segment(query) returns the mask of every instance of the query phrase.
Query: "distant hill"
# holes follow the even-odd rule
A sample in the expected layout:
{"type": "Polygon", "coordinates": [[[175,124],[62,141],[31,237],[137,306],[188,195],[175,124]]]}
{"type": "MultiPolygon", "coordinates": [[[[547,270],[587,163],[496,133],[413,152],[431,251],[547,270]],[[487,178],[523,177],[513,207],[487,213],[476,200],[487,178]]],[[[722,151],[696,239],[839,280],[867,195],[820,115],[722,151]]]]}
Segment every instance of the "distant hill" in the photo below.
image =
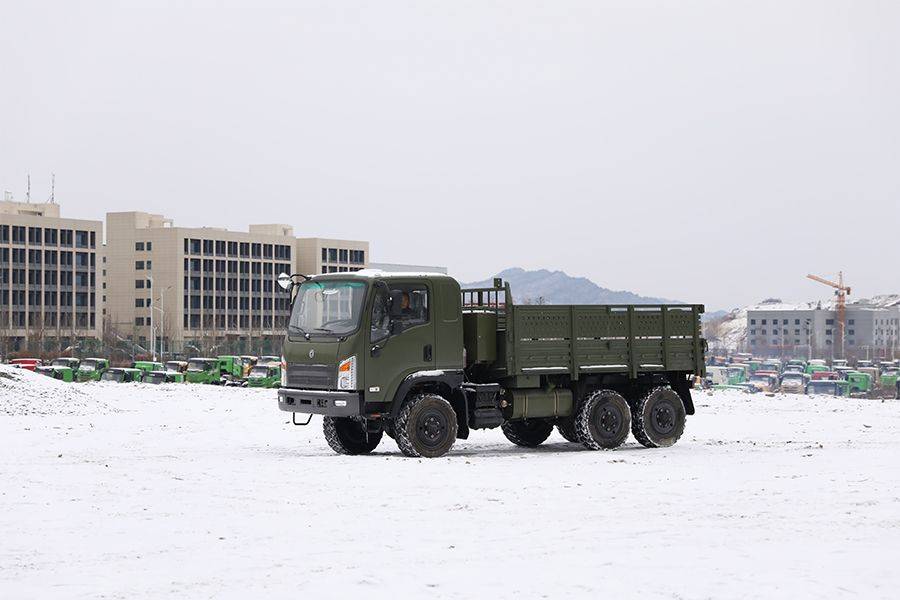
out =
{"type": "MultiPolygon", "coordinates": [[[[680,302],[661,298],[646,297],[627,291],[617,291],[601,287],[587,278],[579,277],[572,277],[561,271],[538,270],[528,271],[521,268],[509,268],[493,276],[499,277],[510,284],[515,302],[520,304],[528,302],[535,303],[541,299],[548,304],[669,304],[680,302]]],[[[494,277],[482,281],[464,284],[464,287],[492,287],[494,277]]]]}

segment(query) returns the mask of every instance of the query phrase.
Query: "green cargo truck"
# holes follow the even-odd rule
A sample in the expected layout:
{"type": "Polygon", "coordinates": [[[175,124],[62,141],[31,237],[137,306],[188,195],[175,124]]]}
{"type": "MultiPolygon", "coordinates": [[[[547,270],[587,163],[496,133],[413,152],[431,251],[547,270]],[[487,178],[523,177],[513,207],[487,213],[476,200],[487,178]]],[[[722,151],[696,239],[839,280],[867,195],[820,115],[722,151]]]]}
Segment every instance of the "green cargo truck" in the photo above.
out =
{"type": "Polygon", "coordinates": [[[844,373],[844,379],[849,385],[849,389],[850,393],[867,393],[873,388],[871,375],[867,373],[856,371],[851,371],[844,373]]]}
{"type": "Polygon", "coordinates": [[[222,379],[219,360],[212,358],[193,358],[188,361],[188,365],[185,374],[186,382],[190,383],[213,384],[220,384],[222,379]]]}
{"type": "Polygon", "coordinates": [[[705,376],[705,343],[700,334],[701,305],[515,305],[509,286],[497,280],[494,288],[463,290],[453,278],[437,274],[408,275],[365,271],[314,276],[278,276],[283,288],[293,287],[294,301],[283,348],[286,367],[278,397],[280,410],[310,416],[323,415],[325,439],[338,454],[371,453],[386,432],[407,456],[438,457],[448,452],[457,438],[466,439],[471,429],[500,428],[511,442],[533,448],[547,439],[555,425],[565,439],[595,449],[621,446],[631,430],[638,442],[648,447],[672,446],[683,434],[686,415],[695,414],[690,392],[695,376],[705,376]]]}
{"type": "Polygon", "coordinates": [[[109,360],[102,358],[85,358],[80,364],[76,376],[77,381],[81,382],[88,381],[99,381],[105,371],[109,369],[109,360]]]}
{"type": "Polygon", "coordinates": [[[165,367],[162,363],[153,361],[136,361],[132,363],[132,368],[138,369],[145,373],[156,371],[164,371],[165,367]]]}
{"type": "Polygon", "coordinates": [[[275,388],[279,386],[281,381],[281,370],[279,366],[256,365],[251,370],[248,377],[247,382],[248,387],[254,387],[275,388]]]}
{"type": "Polygon", "coordinates": [[[65,366],[56,366],[52,364],[45,366],[39,366],[35,368],[35,372],[65,382],[73,382],[75,379],[75,372],[71,367],[65,366]]]}

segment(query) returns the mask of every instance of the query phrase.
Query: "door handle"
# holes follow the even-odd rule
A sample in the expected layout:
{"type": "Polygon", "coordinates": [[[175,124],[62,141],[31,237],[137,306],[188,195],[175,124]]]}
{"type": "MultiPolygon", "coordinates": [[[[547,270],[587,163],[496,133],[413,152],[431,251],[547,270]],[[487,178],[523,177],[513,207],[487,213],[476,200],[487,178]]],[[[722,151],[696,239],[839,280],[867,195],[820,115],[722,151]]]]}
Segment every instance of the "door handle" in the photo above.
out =
{"type": "Polygon", "coordinates": [[[429,362],[433,361],[432,360],[432,346],[433,345],[429,344],[424,346],[423,351],[423,357],[424,361],[429,362]]]}
{"type": "Polygon", "coordinates": [[[376,357],[380,356],[382,348],[383,347],[377,344],[376,344],[371,347],[371,355],[372,357],[376,357]]]}

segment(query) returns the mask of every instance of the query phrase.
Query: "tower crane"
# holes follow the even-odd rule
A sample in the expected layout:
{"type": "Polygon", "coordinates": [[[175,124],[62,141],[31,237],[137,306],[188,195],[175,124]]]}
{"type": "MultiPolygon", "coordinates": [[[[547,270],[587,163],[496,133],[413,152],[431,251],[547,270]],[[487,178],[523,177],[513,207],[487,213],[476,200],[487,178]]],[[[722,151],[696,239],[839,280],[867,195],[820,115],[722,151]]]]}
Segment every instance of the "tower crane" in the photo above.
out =
{"type": "Polygon", "coordinates": [[[838,319],[838,329],[839,349],[840,357],[844,358],[844,351],[846,320],[846,296],[851,294],[851,288],[845,285],[842,272],[838,272],[838,281],[836,282],[814,275],[808,273],[807,278],[831,287],[835,289],[838,319]]]}

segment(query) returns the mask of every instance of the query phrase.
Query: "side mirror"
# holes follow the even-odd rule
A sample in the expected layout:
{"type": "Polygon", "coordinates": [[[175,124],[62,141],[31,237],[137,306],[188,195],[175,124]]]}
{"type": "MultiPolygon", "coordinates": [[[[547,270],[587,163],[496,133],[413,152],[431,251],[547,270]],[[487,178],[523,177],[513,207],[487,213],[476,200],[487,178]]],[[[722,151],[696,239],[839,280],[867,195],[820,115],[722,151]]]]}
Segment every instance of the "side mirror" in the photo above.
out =
{"type": "Polygon", "coordinates": [[[277,276],[277,282],[280,287],[285,290],[289,290],[293,285],[293,279],[289,274],[282,272],[277,276]]]}

